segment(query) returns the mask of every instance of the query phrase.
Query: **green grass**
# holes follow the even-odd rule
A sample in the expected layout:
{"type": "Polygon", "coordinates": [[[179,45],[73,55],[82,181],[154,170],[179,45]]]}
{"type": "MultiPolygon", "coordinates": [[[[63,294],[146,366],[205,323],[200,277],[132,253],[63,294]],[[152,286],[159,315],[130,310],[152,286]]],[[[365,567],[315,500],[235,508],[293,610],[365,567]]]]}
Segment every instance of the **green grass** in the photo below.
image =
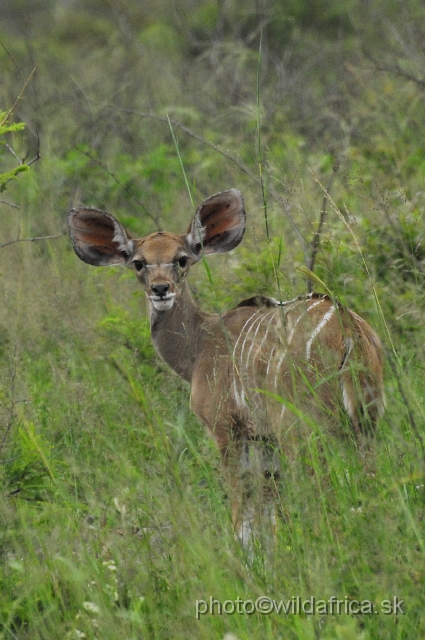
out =
{"type": "MultiPolygon", "coordinates": [[[[424,460],[415,429],[422,429],[421,380],[409,344],[395,340],[400,359],[386,366],[387,412],[377,433],[374,475],[366,470],[356,448],[336,440],[321,442],[320,430],[301,449],[299,459],[286,463],[287,471],[279,493],[278,506],[282,514],[275,529],[259,531],[252,567],[234,536],[217,454],[211,440],[189,412],[189,389],[158,360],[151,347],[142,294],[136,283],[121,270],[90,268],[76,260],[65,237],[43,246],[23,243],[11,247],[1,270],[6,296],[0,322],[4,329],[2,369],[2,424],[11,428],[2,454],[1,543],[3,568],[1,610],[3,637],[36,638],[70,637],[111,638],[223,637],[230,631],[238,638],[419,638],[425,631],[421,610],[423,598],[423,556],[424,460]],[[195,616],[196,600],[254,600],[264,595],[277,601],[297,598],[371,600],[377,608],[383,600],[404,599],[406,615],[225,614],[195,616]],[[400,391],[400,385],[416,424],[412,425],[400,391]]],[[[203,290],[209,278],[200,267],[193,273],[195,284],[203,290]]],[[[213,284],[217,282],[221,268],[218,260],[211,260],[213,284]]]]}

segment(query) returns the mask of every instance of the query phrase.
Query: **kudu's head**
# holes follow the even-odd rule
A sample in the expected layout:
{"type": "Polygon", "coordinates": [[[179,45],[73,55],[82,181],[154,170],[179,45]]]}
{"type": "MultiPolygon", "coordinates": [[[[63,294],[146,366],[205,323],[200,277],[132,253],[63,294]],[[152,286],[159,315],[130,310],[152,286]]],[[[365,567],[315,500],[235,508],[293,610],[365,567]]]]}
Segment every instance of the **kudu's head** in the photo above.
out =
{"type": "Polygon", "coordinates": [[[69,232],[75,252],[84,262],[96,266],[105,266],[122,264],[134,269],[156,311],[166,311],[173,307],[175,297],[179,295],[183,281],[191,265],[199,260],[202,255],[229,251],[239,244],[243,236],[245,228],[245,214],[241,192],[232,189],[212,196],[203,202],[197,210],[186,234],[178,235],[167,232],[157,232],[140,239],[133,238],[112,215],[96,209],[80,208],[71,210],[68,217],[69,232]]]}

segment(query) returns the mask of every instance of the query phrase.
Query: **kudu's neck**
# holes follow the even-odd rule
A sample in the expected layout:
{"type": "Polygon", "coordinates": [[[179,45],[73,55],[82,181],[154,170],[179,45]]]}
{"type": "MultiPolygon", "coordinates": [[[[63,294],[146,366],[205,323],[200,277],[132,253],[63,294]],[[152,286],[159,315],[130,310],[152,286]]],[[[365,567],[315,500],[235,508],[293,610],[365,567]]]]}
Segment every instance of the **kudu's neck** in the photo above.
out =
{"type": "Polygon", "coordinates": [[[165,362],[186,381],[191,382],[194,365],[201,348],[201,343],[208,329],[209,324],[215,322],[216,315],[204,313],[196,304],[192,297],[190,290],[185,281],[180,292],[176,296],[173,307],[169,310],[157,311],[150,300],[149,305],[152,340],[158,353],[165,362]]]}

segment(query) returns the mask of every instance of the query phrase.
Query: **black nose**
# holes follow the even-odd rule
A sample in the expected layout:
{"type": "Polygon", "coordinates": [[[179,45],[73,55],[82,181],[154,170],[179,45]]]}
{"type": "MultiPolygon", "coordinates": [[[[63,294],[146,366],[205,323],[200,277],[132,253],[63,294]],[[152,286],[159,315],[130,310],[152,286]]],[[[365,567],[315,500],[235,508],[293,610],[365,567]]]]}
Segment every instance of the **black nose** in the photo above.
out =
{"type": "Polygon", "coordinates": [[[170,284],[154,284],[150,286],[152,290],[155,295],[161,297],[165,297],[169,289],[170,284]]]}

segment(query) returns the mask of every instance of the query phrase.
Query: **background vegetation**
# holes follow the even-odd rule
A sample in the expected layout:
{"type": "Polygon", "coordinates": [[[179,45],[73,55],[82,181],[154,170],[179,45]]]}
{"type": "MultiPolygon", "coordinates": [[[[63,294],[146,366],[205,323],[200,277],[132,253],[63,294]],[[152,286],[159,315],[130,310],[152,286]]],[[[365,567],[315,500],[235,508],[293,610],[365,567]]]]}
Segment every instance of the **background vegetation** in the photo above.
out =
{"type": "Polygon", "coordinates": [[[424,416],[423,383],[425,363],[424,293],[425,113],[425,5],[419,0],[143,0],[30,0],[4,0],[0,25],[1,110],[0,203],[0,460],[1,638],[37,639],[68,638],[136,639],[143,638],[334,639],[424,639],[424,416]],[[178,233],[186,229],[192,210],[171,129],[176,137],[195,203],[218,191],[236,186],[244,193],[249,226],[242,246],[232,254],[210,258],[212,286],[202,265],[192,272],[191,283],[203,309],[226,309],[254,291],[288,298],[308,290],[299,266],[311,267],[315,233],[322,232],[313,269],[333,292],[369,320],[385,341],[387,410],[376,439],[376,476],[366,474],[356,454],[333,441],[326,465],[316,461],[313,450],[290,466],[281,498],[285,518],[259,539],[252,567],[234,538],[216,450],[188,409],[188,388],[160,362],[151,347],[142,291],[125,269],[91,269],[76,259],[64,230],[67,210],[82,203],[113,212],[132,232],[142,235],[161,227],[178,233]],[[262,594],[278,600],[299,597],[383,600],[404,599],[406,615],[211,615],[195,620],[195,599],[255,599],[262,594]],[[65,235],[31,243],[27,238],[65,235]]]}

